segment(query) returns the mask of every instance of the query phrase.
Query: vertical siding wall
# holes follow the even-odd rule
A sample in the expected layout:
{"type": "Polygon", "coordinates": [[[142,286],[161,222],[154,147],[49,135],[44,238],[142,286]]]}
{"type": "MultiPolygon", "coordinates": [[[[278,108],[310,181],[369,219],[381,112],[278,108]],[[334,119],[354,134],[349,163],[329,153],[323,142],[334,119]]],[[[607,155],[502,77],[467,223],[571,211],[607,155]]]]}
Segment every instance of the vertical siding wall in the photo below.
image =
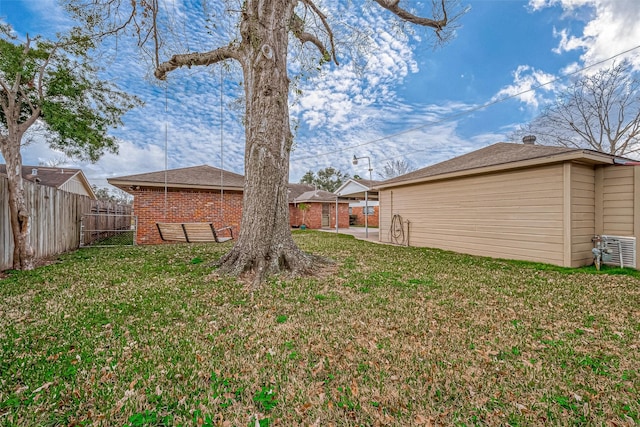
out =
{"type": "Polygon", "coordinates": [[[593,245],[592,239],[595,234],[595,172],[593,166],[587,165],[571,164],[571,171],[571,267],[578,267],[591,264],[593,261],[592,251],[593,245]]]}
{"type": "Polygon", "coordinates": [[[60,186],[60,189],[69,192],[89,196],[89,194],[84,186],[82,182],[78,177],[79,176],[75,176],[60,186]]]}
{"type": "Polygon", "coordinates": [[[635,167],[610,166],[603,169],[603,177],[602,188],[603,192],[602,201],[602,228],[603,226],[602,234],[618,235],[623,236],[634,236],[634,171],[635,167]]]}
{"type": "Polygon", "coordinates": [[[563,165],[552,165],[543,167],[413,185],[380,191],[380,240],[390,242],[389,230],[393,214],[398,214],[410,222],[410,245],[433,247],[477,255],[526,260],[565,265],[564,225],[565,220],[564,211],[565,199],[563,165]]]}
{"type": "Polygon", "coordinates": [[[602,234],[635,237],[637,246],[636,257],[636,266],[640,266],[640,226],[640,166],[608,166],[596,169],[596,196],[601,191],[601,196],[596,198],[596,234],[602,234]]]}
{"type": "MultiPolygon", "coordinates": [[[[27,204],[32,213],[32,221],[30,239],[31,244],[34,249],[36,258],[41,258],[54,255],[79,248],[80,220],[83,213],[91,211],[92,200],[87,197],[24,181],[24,187],[27,204]]],[[[12,268],[13,248],[14,250],[8,203],[8,181],[6,177],[0,177],[0,270],[12,268]]]]}

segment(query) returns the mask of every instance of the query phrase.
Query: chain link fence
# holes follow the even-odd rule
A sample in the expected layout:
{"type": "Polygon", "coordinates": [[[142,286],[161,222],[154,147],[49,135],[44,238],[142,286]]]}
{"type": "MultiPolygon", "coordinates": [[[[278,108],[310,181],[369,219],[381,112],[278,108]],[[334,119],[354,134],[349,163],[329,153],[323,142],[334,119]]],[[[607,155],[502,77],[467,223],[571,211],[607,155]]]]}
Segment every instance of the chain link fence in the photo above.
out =
{"type": "Polygon", "coordinates": [[[130,214],[130,208],[128,207],[122,207],[125,213],[117,212],[100,212],[94,212],[82,215],[81,221],[80,240],[80,247],[113,246],[127,246],[134,245],[137,227],[137,217],[130,214]]]}

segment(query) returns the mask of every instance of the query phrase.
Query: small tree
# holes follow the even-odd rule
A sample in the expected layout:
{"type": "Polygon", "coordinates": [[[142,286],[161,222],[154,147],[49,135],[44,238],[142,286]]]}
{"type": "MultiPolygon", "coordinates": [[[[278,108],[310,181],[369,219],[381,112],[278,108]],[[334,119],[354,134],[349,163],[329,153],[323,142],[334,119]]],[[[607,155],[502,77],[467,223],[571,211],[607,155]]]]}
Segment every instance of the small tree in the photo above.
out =
{"type": "Polygon", "coordinates": [[[96,161],[104,152],[117,152],[116,140],[106,134],[108,129],[121,124],[120,118],[124,113],[139,103],[136,99],[116,90],[110,83],[100,80],[87,55],[94,46],[92,40],[75,31],[53,43],[37,37],[19,41],[12,36],[10,27],[2,26],[0,34],[0,151],[6,161],[9,192],[9,210],[14,243],[13,268],[26,270],[34,268],[34,252],[29,242],[31,222],[31,214],[26,205],[21,171],[22,167],[21,146],[24,135],[33,126],[37,124],[43,129],[51,147],[62,151],[68,156],[96,161]]]}
{"type": "Polygon", "coordinates": [[[536,135],[538,143],[576,148],[586,148],[614,155],[627,155],[640,152],[640,80],[637,73],[629,62],[625,61],[595,74],[578,79],[559,95],[554,102],[544,109],[540,115],[529,124],[522,127],[511,135],[511,139],[519,141],[522,136],[529,134],[536,135]]]}
{"type": "Polygon", "coordinates": [[[302,212],[303,217],[302,221],[302,225],[306,226],[306,214],[310,207],[311,206],[305,203],[302,203],[298,205],[298,209],[302,212]]]}
{"type": "Polygon", "coordinates": [[[350,176],[332,167],[328,167],[320,170],[316,173],[309,171],[304,175],[300,181],[300,183],[304,183],[314,185],[318,188],[326,191],[333,192],[339,188],[350,176]]]}
{"type": "Polygon", "coordinates": [[[129,194],[117,188],[111,189],[104,187],[99,187],[96,185],[92,185],[92,189],[98,200],[107,202],[111,202],[123,205],[129,205],[132,203],[133,197],[129,194]]]}

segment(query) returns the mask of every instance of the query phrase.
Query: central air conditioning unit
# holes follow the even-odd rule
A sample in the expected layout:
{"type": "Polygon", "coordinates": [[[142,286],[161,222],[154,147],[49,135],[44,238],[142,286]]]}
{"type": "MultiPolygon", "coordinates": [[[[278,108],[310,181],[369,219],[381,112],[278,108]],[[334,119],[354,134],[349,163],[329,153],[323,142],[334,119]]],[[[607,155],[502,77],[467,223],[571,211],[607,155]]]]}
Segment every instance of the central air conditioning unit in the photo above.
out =
{"type": "Polygon", "coordinates": [[[608,235],[601,235],[602,239],[606,241],[608,247],[611,251],[611,259],[603,262],[604,264],[625,267],[636,268],[636,238],[634,237],[608,235]]]}

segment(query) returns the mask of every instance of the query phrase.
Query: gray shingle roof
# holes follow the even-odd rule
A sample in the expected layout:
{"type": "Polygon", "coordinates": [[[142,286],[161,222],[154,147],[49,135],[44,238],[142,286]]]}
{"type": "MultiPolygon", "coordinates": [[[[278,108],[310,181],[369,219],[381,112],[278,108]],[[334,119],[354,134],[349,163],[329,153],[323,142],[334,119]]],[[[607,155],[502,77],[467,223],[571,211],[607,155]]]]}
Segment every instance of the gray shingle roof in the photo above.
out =
{"type": "Polygon", "coordinates": [[[294,202],[294,200],[302,194],[309,191],[313,191],[315,189],[314,185],[309,184],[297,183],[288,183],[288,198],[289,202],[294,202]]]}
{"type": "MultiPolygon", "coordinates": [[[[33,182],[37,182],[42,185],[59,188],[78,173],[82,170],[81,169],[37,166],[22,165],[22,175],[23,179],[33,182]],[[34,170],[37,170],[36,174],[32,174],[34,170]]],[[[6,175],[6,164],[0,164],[0,174],[6,175]]]]}
{"type": "Polygon", "coordinates": [[[507,164],[527,160],[549,157],[551,161],[552,157],[571,152],[581,152],[586,150],[562,147],[508,143],[497,143],[461,156],[390,179],[381,183],[382,186],[436,176],[455,172],[468,171],[479,168],[507,164]]]}
{"type": "Polygon", "coordinates": [[[372,188],[376,186],[382,182],[383,181],[375,180],[359,179],[355,179],[353,180],[364,186],[369,187],[367,188],[372,188]]]}
{"type": "MultiPolygon", "coordinates": [[[[331,202],[335,203],[336,199],[336,194],[323,190],[314,190],[316,189],[303,193],[294,199],[293,202],[297,203],[314,202],[331,202]]],[[[339,201],[340,202],[348,202],[346,201],[339,201]]]]}
{"type": "MultiPolygon", "coordinates": [[[[242,188],[244,184],[244,176],[207,165],[198,166],[167,170],[166,173],[166,181],[168,186],[174,188],[190,187],[205,188],[219,188],[222,186],[230,188],[242,188]]],[[[165,184],[165,171],[153,172],[110,178],[106,181],[113,185],[118,186],[124,183],[128,185],[151,186],[160,186],[165,184]]]]}

